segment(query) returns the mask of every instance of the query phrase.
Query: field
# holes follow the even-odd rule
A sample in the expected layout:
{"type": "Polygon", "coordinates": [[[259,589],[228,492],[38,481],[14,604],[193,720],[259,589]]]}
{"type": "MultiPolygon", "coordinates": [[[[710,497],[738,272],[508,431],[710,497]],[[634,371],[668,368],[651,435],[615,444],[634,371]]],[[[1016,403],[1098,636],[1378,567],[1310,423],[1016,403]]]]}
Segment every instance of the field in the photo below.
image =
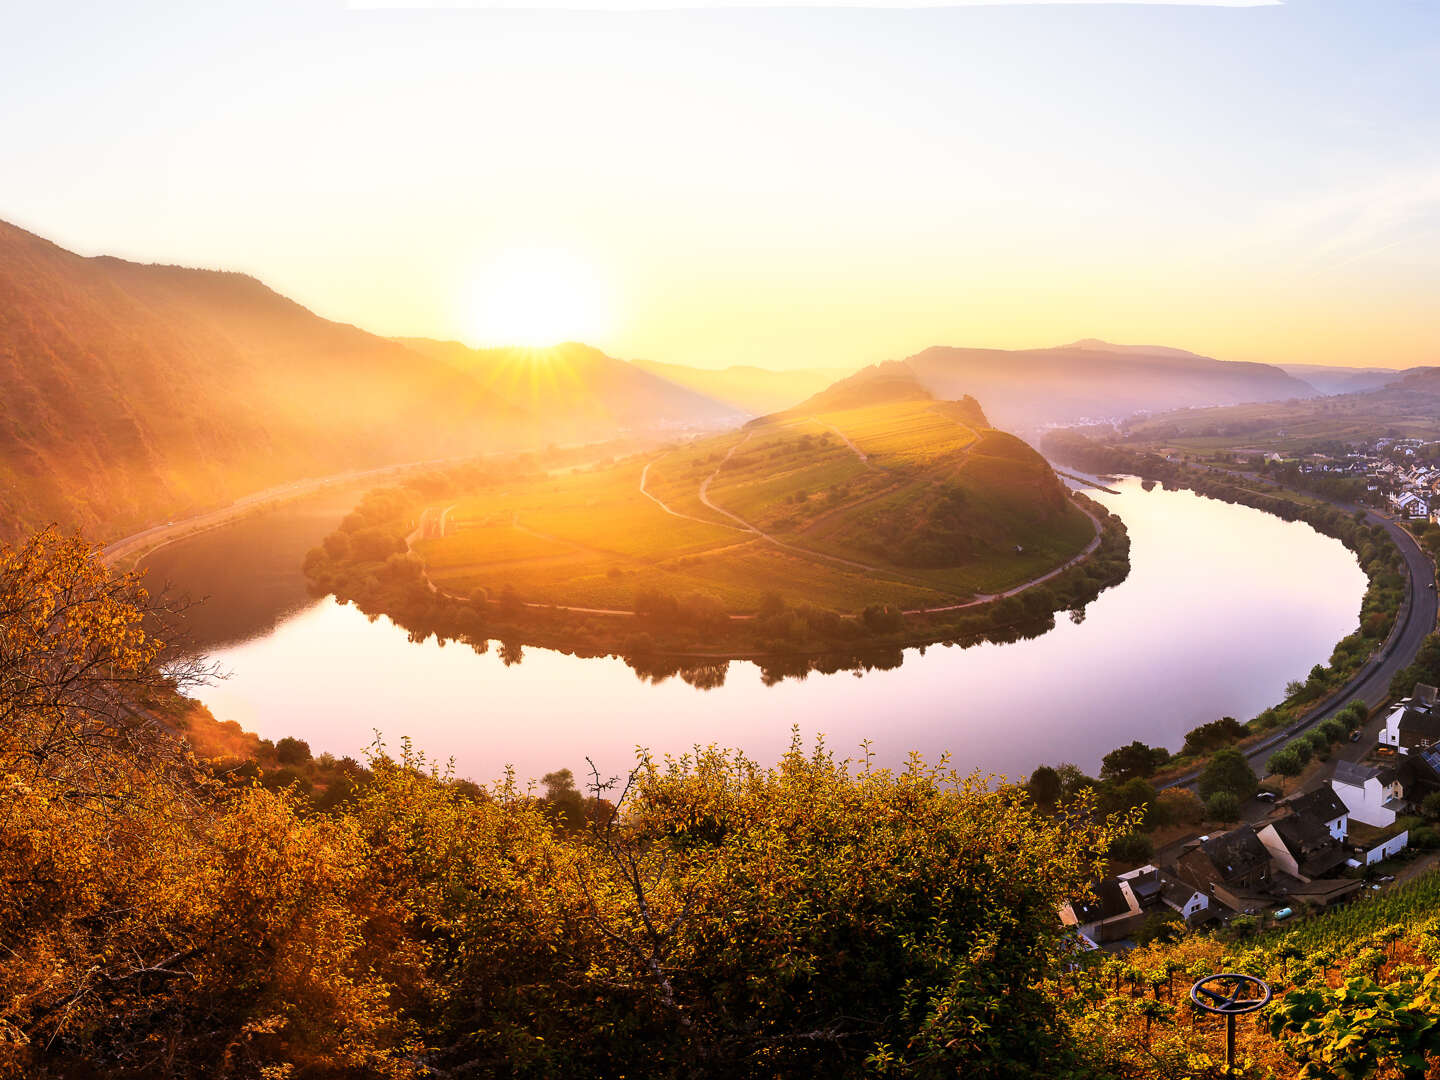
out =
{"type": "Polygon", "coordinates": [[[426,509],[431,521],[444,521],[443,534],[415,543],[433,583],[449,592],[496,595],[508,589],[527,602],[630,612],[641,591],[712,598],[731,613],[753,613],[767,593],[845,613],[882,603],[908,610],[951,605],[1019,585],[1079,553],[1095,535],[1091,521],[1072,504],[1042,459],[1017,439],[989,428],[974,402],[936,402],[927,396],[826,411],[822,394],[808,408],[764,419],[736,432],[690,441],[587,469],[505,482],[426,509]]]}

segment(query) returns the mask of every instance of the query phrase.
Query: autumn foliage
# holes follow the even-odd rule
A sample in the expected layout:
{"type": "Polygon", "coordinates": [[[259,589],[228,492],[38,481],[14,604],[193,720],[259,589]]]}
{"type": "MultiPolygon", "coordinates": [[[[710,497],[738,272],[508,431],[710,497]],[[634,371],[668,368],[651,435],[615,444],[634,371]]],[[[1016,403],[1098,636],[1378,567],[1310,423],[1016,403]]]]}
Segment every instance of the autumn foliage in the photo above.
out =
{"type": "Polygon", "coordinates": [[[610,1076],[1011,1075],[1073,1058],[1065,1022],[1044,979],[1062,960],[1054,904],[1084,885],[1113,833],[1086,813],[1067,820],[1036,816],[1024,795],[916,761],[898,773],[796,745],[773,769],[716,748],[664,763],[644,759],[613,787],[597,776],[579,826],[510,778],[486,788],[445,777],[406,744],[396,758],[377,750],[361,787],[327,812],[198,759],[163,724],[167,698],[205,672],[166,642],[164,609],[133,576],[111,577],[79,542],[48,533],[0,554],[0,709],[5,719],[0,773],[0,1075],[221,1077],[610,1076]]]}

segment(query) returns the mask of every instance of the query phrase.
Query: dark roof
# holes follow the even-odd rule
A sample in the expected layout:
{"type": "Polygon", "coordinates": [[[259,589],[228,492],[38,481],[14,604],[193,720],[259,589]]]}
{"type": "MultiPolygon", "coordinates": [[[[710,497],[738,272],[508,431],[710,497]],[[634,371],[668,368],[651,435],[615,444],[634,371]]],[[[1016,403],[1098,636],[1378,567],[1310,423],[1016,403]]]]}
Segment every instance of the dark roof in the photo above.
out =
{"type": "Polygon", "coordinates": [[[1162,897],[1165,902],[1178,909],[1182,909],[1198,891],[1193,885],[1171,878],[1166,878],[1163,883],[1162,892],[1162,897]]]}
{"type": "Polygon", "coordinates": [[[1335,781],[1352,786],[1363,787],[1368,780],[1381,776],[1382,770],[1377,766],[1342,760],[1337,760],[1334,766],[1332,777],[1335,781]]]}
{"type": "Polygon", "coordinates": [[[1407,706],[1398,724],[1401,745],[1408,747],[1418,742],[1433,742],[1440,738],[1440,713],[1407,706]]]}
{"type": "Polygon", "coordinates": [[[1247,873],[1259,865],[1268,864],[1268,853],[1251,827],[1245,826],[1213,837],[1201,843],[1200,848],[1226,879],[1247,873]]]}
{"type": "Polygon", "coordinates": [[[1348,813],[1348,809],[1328,784],[1318,788],[1284,799],[1280,805],[1287,807],[1295,814],[1312,817],[1324,822],[1329,822],[1348,813]]]}
{"type": "Polygon", "coordinates": [[[1072,907],[1079,923],[1083,924],[1102,920],[1129,913],[1131,909],[1121,889],[1118,877],[1113,876],[1091,882],[1091,889],[1095,899],[1082,903],[1072,903],[1072,907]]]}
{"type": "Polygon", "coordinates": [[[1417,682],[1412,695],[1413,699],[1426,705],[1431,705],[1435,704],[1440,693],[1435,686],[1417,682]]]}
{"type": "Polygon", "coordinates": [[[1342,847],[1328,831],[1324,822],[1310,816],[1292,814],[1271,823],[1284,844],[1295,859],[1300,872],[1310,878],[1320,877],[1344,862],[1346,856],[1342,847]]]}
{"type": "Polygon", "coordinates": [[[1138,901],[1142,903],[1159,895],[1163,887],[1158,875],[1147,875],[1147,876],[1131,881],[1131,889],[1138,901]]]}

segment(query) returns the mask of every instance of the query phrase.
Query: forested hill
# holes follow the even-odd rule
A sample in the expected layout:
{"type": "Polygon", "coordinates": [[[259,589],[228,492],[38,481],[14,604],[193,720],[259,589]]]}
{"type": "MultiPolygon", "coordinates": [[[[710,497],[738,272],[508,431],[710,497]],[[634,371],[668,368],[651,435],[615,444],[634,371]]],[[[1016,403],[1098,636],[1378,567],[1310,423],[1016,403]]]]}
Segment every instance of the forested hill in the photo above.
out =
{"type": "Polygon", "coordinates": [[[0,221],[0,536],[13,538],[53,521],[102,541],[168,518],[228,503],[236,496],[290,481],[360,468],[565,441],[613,437],[618,429],[716,423],[734,410],[596,352],[577,383],[575,363],[534,372],[523,395],[436,356],[320,317],[246,275],[81,256],[0,221]]]}

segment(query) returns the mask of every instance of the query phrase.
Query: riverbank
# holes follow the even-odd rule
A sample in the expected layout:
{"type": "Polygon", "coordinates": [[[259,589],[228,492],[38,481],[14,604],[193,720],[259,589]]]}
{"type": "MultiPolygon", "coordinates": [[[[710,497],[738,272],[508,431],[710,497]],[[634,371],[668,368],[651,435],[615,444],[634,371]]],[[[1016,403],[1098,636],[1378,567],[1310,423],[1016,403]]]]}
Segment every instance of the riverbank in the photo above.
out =
{"type": "MultiPolygon", "coordinates": [[[[1090,471],[1125,472],[1208,497],[1251,506],[1290,520],[1300,520],[1343,541],[1362,563],[1370,583],[1361,611],[1361,630],[1338,643],[1328,669],[1318,666],[1279,704],[1263,711],[1243,727],[1249,733],[1223,744],[1236,746],[1260,776],[1271,752],[1338,713],[1353,700],[1373,709],[1388,699],[1394,674],[1412,663],[1437,620],[1436,595],[1428,586],[1435,580],[1435,567],[1405,529],[1371,510],[1351,504],[1330,502],[1298,491],[1292,497],[1239,484],[1261,483],[1260,479],[1206,466],[1199,469],[1162,458],[1100,443],[1071,431],[1050,435],[1046,450],[1072,465],[1090,471]],[[1398,576],[1403,587],[1397,599],[1391,576],[1398,576]],[[1371,645],[1362,655],[1356,646],[1371,645]]],[[[1208,757],[1190,756],[1173,759],[1168,769],[1150,775],[1157,789],[1194,786],[1208,757]]]]}
{"type": "Polygon", "coordinates": [[[436,473],[420,491],[395,488],[369,493],[339,530],[307,556],[304,569],[316,595],[330,594],[373,615],[384,614],[413,633],[470,642],[494,639],[587,657],[620,656],[647,668],[750,659],[792,674],[844,665],[884,663],[904,648],[928,644],[1008,640],[1049,630],[1058,611],[1077,611],[1128,573],[1128,540],[1123,523],[1103,506],[1076,492],[1069,496],[1093,524],[1096,534],[1079,554],[1016,587],[954,603],[908,610],[874,603],[850,612],[767,594],[756,612],[728,612],[716,600],[698,595],[682,599],[651,591],[637,592],[631,610],[526,602],[508,587],[496,595],[483,588],[464,594],[437,587],[412,547],[423,528],[424,509],[460,496],[477,478],[461,482],[436,473]]]}

